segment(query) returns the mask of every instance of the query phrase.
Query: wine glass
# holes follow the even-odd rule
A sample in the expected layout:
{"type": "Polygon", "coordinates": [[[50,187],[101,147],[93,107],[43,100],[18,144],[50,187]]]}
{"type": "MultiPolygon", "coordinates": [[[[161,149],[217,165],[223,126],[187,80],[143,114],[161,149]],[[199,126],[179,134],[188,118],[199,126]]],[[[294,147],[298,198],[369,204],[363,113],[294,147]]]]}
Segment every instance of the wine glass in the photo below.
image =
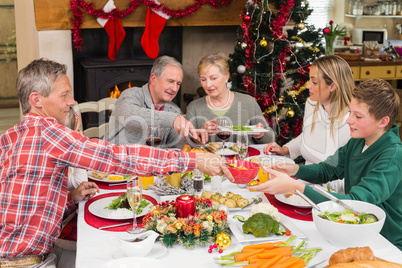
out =
{"type": "Polygon", "coordinates": [[[216,122],[217,130],[217,136],[221,141],[222,139],[222,149],[228,148],[227,147],[225,144],[225,140],[226,141],[230,138],[231,134],[230,129],[230,125],[228,119],[224,118],[218,118],[216,122]]]}
{"type": "Polygon", "coordinates": [[[237,142],[238,152],[239,157],[242,161],[244,159],[248,152],[248,134],[245,132],[238,132],[237,135],[236,144],[237,142]]]}
{"type": "Polygon", "coordinates": [[[137,226],[137,222],[136,218],[137,214],[137,210],[141,202],[142,196],[142,189],[141,178],[136,176],[132,177],[131,177],[127,183],[127,200],[129,204],[133,211],[133,226],[128,228],[127,232],[131,234],[136,234],[141,233],[145,231],[145,229],[137,226]]]}
{"type": "Polygon", "coordinates": [[[152,125],[148,127],[147,131],[147,135],[145,141],[148,146],[158,147],[161,143],[162,142],[161,135],[161,130],[159,125],[152,125]]]}

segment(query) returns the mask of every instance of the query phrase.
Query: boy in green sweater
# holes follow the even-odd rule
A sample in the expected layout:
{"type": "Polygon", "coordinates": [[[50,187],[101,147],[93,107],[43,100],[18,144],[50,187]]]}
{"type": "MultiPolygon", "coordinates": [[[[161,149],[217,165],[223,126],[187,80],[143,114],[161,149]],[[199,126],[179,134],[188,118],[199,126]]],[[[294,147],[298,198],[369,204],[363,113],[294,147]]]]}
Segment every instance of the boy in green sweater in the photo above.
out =
{"type": "Polygon", "coordinates": [[[340,199],[348,199],[365,201],[381,207],[386,212],[386,219],[381,234],[400,249],[402,248],[402,145],[399,135],[399,127],[394,124],[397,116],[400,103],[399,96],[389,83],[380,79],[372,79],[360,83],[353,91],[350,106],[350,114],[347,122],[350,127],[351,138],[346,145],[338,149],[336,153],[319,164],[301,165],[277,163],[266,170],[272,179],[262,184],[255,186],[250,186],[249,189],[274,194],[281,194],[289,192],[293,192],[297,189],[302,192],[315,202],[319,203],[329,200],[316,192],[309,186],[290,177],[294,176],[312,183],[324,183],[338,179],[345,178],[345,194],[330,193],[340,199]]]}

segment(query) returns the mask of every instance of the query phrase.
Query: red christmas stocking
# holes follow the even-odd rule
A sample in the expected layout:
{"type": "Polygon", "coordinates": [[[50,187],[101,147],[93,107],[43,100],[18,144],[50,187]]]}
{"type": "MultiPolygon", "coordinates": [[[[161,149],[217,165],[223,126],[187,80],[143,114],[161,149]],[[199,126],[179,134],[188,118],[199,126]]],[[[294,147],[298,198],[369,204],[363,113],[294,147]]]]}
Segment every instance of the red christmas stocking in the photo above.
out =
{"type": "MultiPolygon", "coordinates": [[[[157,58],[159,51],[159,47],[158,40],[161,33],[167,21],[170,17],[161,11],[156,11],[149,8],[147,10],[145,30],[141,39],[141,44],[145,52],[149,57],[153,59],[157,58]]],[[[158,4],[160,2],[154,1],[158,4]]]]}
{"type": "MultiPolygon", "coordinates": [[[[108,19],[97,18],[98,23],[103,27],[104,27],[109,37],[109,41],[108,56],[110,60],[114,61],[116,57],[116,55],[126,35],[120,19],[114,19],[116,20],[108,19]]],[[[109,13],[113,10],[117,8],[116,7],[113,0],[109,0],[103,8],[104,13],[109,13]]]]}

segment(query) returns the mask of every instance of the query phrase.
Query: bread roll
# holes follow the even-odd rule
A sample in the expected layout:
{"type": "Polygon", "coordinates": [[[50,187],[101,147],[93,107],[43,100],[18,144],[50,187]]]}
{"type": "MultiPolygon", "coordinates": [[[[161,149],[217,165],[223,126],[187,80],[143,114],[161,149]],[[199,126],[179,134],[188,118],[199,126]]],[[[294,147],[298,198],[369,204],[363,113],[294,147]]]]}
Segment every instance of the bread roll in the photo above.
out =
{"type": "Polygon", "coordinates": [[[326,267],[333,268],[402,268],[402,265],[396,263],[384,261],[355,261],[357,262],[341,263],[340,263],[328,266],[326,267]]]}
{"type": "Polygon", "coordinates": [[[200,148],[193,148],[189,151],[191,152],[198,153],[206,153],[206,151],[204,149],[200,148]]]}
{"type": "Polygon", "coordinates": [[[354,248],[349,248],[337,251],[330,257],[329,261],[329,265],[332,265],[340,263],[346,263],[358,261],[374,261],[375,257],[372,251],[369,247],[358,247],[354,248]]]}

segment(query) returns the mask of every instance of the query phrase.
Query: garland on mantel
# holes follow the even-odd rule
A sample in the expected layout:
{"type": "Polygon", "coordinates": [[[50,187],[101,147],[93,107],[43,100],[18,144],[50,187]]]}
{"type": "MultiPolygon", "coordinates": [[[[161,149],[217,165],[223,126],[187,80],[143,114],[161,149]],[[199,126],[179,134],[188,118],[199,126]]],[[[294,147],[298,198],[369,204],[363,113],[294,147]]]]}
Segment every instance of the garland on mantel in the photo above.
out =
{"type": "Polygon", "coordinates": [[[195,0],[195,3],[188,6],[184,9],[172,10],[164,6],[164,3],[159,3],[154,1],[146,0],[131,0],[128,8],[124,11],[120,11],[116,8],[109,13],[105,13],[102,9],[96,9],[93,7],[93,3],[87,3],[83,0],[71,0],[70,4],[73,14],[73,41],[77,50],[81,50],[83,42],[81,33],[80,28],[83,22],[83,14],[80,9],[80,8],[84,9],[89,15],[99,18],[115,20],[116,19],[120,19],[125,17],[132,13],[141,3],[144,3],[147,7],[157,11],[161,11],[165,14],[171,17],[175,18],[179,18],[186,17],[190,15],[195,13],[202,5],[210,3],[214,8],[219,8],[223,6],[228,6],[232,0],[195,0]]]}

